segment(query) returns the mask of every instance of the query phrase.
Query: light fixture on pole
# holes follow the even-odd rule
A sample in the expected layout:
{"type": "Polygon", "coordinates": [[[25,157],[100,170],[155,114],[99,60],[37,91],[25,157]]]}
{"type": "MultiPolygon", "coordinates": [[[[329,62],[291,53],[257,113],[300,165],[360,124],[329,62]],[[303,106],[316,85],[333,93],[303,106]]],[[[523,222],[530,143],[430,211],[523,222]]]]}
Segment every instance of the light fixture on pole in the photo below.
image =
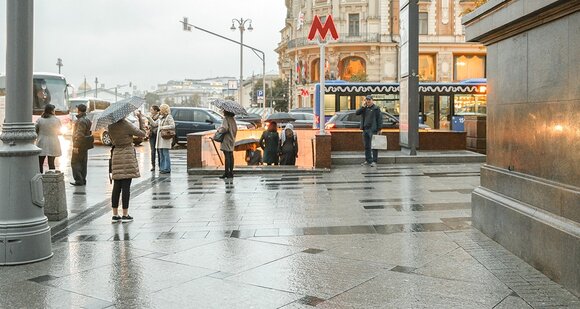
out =
{"type": "Polygon", "coordinates": [[[246,29],[245,26],[246,23],[249,23],[247,30],[251,31],[253,30],[252,23],[252,19],[245,19],[242,18],[238,19],[232,19],[232,24],[230,28],[234,32],[236,28],[240,30],[240,83],[238,88],[239,90],[239,104],[243,105],[242,101],[243,73],[243,34],[246,29]]]}
{"type": "Polygon", "coordinates": [[[61,68],[63,65],[62,59],[61,58],[57,58],[57,62],[56,64],[58,67],[58,73],[61,74],[61,68]]]}
{"type": "MultiPolygon", "coordinates": [[[[193,28],[221,38],[252,50],[257,57],[262,61],[262,73],[263,77],[265,77],[265,54],[263,51],[253,47],[231,39],[221,35],[200,27],[190,24],[187,17],[184,17],[182,21],[180,21],[183,25],[183,31],[189,31],[193,28]]],[[[262,86],[264,90],[264,95],[263,106],[262,104],[263,109],[262,118],[265,119],[266,113],[266,108],[265,110],[266,103],[265,82],[265,78],[262,78],[262,86]]],[[[234,29],[235,31],[235,26],[234,29]]]]}

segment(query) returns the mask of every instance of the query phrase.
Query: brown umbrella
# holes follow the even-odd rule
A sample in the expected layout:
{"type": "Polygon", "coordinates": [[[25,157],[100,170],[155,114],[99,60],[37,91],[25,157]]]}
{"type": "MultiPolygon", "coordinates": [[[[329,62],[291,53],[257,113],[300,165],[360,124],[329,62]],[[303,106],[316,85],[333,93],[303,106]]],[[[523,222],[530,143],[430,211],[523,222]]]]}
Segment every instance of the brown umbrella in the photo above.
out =
{"type": "Polygon", "coordinates": [[[235,145],[234,150],[237,151],[241,151],[248,150],[252,148],[252,145],[256,145],[256,147],[259,147],[259,140],[254,138],[250,138],[248,139],[243,139],[235,142],[235,145]]]}

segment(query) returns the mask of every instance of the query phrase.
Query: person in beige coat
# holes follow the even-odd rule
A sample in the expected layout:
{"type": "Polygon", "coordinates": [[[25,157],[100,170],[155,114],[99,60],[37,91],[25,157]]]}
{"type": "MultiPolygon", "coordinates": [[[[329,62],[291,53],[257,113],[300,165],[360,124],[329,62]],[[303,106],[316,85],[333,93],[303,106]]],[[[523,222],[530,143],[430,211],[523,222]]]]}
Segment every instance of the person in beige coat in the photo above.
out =
{"type": "Polygon", "coordinates": [[[125,118],[108,126],[108,131],[113,144],[111,165],[112,169],[112,178],[114,182],[112,193],[112,208],[113,212],[112,223],[133,221],[133,217],[128,214],[130,195],[130,190],[132,179],[140,177],[139,167],[133,143],[133,136],[145,137],[145,132],[142,117],[138,116],[139,122],[139,129],[127,120],[125,118]],[[122,216],[119,216],[118,209],[121,192],[122,194],[122,216]]]}
{"type": "Polygon", "coordinates": [[[171,172],[171,164],[170,159],[169,150],[172,146],[172,139],[163,139],[161,136],[161,131],[165,129],[175,130],[175,123],[170,111],[170,107],[166,104],[161,104],[159,108],[160,108],[160,116],[157,120],[157,136],[156,149],[158,150],[160,162],[159,165],[159,174],[166,174],[171,172]]]}
{"type": "Polygon", "coordinates": [[[235,145],[235,141],[237,133],[237,125],[234,116],[236,115],[234,114],[223,110],[224,118],[222,124],[218,131],[225,133],[224,139],[220,146],[220,150],[224,153],[225,161],[225,169],[224,174],[219,178],[233,178],[234,158],[233,153],[235,145]]]}

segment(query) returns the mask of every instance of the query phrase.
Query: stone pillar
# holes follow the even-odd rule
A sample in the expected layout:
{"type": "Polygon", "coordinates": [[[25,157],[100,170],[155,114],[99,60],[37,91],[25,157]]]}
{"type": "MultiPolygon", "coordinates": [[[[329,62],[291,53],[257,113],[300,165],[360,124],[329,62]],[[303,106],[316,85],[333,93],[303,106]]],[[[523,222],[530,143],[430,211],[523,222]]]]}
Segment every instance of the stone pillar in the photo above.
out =
{"type": "Polygon", "coordinates": [[[202,144],[203,134],[187,134],[187,155],[186,153],[187,160],[187,169],[194,168],[199,168],[203,167],[202,156],[202,144]]]}
{"type": "Polygon", "coordinates": [[[48,170],[43,176],[44,208],[44,213],[47,217],[49,221],[60,221],[68,216],[66,194],[64,176],[60,171],[56,171],[48,170]]]}
{"type": "Polygon", "coordinates": [[[331,134],[327,134],[323,135],[317,134],[315,137],[315,155],[314,168],[331,168],[331,153],[332,147],[331,140],[331,134]]]}
{"type": "Polygon", "coordinates": [[[552,0],[535,1],[523,0],[491,0],[464,18],[467,40],[483,42],[487,47],[488,103],[487,116],[487,163],[481,169],[481,184],[472,195],[472,225],[580,297],[580,110],[580,29],[580,1],[552,0]]]}
{"type": "Polygon", "coordinates": [[[466,134],[466,149],[472,151],[484,154],[486,154],[486,116],[481,116],[469,115],[464,117],[465,122],[464,122],[466,134]]]}

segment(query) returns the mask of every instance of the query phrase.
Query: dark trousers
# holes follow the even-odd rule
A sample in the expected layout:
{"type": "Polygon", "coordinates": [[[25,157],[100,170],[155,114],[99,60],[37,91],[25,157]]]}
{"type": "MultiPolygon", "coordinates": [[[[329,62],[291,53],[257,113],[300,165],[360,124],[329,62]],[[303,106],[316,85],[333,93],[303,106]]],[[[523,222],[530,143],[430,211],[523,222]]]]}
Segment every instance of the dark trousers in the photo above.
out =
{"type": "Polygon", "coordinates": [[[158,151],[156,148],[156,142],[157,136],[156,134],[154,135],[150,135],[149,140],[149,141],[151,152],[150,157],[151,155],[151,164],[152,168],[155,168],[156,164],[155,165],[156,159],[157,156],[157,166],[160,166],[160,160],[159,156],[158,151]]]}
{"type": "Polygon", "coordinates": [[[71,161],[72,175],[74,179],[76,184],[86,184],[87,168],[88,155],[88,151],[86,150],[79,149],[77,153],[73,152],[71,157],[71,161]]]}
{"type": "Polygon", "coordinates": [[[371,149],[372,136],[377,133],[367,129],[363,129],[363,138],[365,153],[365,159],[368,164],[375,162],[375,164],[378,160],[378,150],[376,149],[371,149]]]}
{"type": "MultiPolygon", "coordinates": [[[[48,156],[48,161],[49,169],[51,170],[55,170],[55,157],[53,156],[48,156]]],[[[43,173],[43,167],[46,156],[39,156],[39,163],[40,173],[43,173]]]]}
{"type": "Polygon", "coordinates": [[[233,151],[223,151],[225,159],[225,174],[228,175],[233,175],[234,162],[234,158],[233,151]]]}
{"type": "Polygon", "coordinates": [[[130,194],[130,190],[132,179],[130,178],[127,179],[114,180],[112,194],[112,208],[118,208],[119,204],[119,200],[122,192],[122,208],[127,210],[129,206],[130,194]]]}

